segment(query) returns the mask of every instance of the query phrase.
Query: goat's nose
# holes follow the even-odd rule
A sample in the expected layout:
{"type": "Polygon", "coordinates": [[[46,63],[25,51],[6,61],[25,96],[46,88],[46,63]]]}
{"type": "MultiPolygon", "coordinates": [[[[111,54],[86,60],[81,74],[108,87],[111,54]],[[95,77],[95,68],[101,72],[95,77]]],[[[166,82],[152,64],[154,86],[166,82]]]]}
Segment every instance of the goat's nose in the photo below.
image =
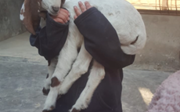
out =
{"type": "Polygon", "coordinates": [[[59,11],[60,7],[56,7],[52,6],[53,11],[57,13],[59,11]]]}

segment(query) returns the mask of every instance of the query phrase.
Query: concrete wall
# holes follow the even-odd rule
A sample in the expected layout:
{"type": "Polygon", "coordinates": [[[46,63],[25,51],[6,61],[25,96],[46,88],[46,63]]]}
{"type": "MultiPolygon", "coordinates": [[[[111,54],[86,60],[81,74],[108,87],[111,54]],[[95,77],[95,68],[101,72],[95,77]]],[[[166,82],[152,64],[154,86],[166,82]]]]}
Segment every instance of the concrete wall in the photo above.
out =
{"type": "Polygon", "coordinates": [[[0,0],[0,9],[1,7],[0,14],[0,41],[16,35],[21,33],[25,31],[25,29],[19,19],[19,14],[22,3],[25,0],[0,0]]]}
{"type": "MultiPolygon", "coordinates": [[[[178,16],[171,16],[151,15],[142,15],[144,21],[146,26],[147,32],[147,36],[148,38],[146,46],[142,52],[137,55],[135,63],[133,66],[139,67],[145,69],[155,69],[159,70],[172,71],[176,70],[180,68],[179,54],[180,48],[180,17],[178,16]]],[[[0,8],[1,6],[0,15],[0,41],[16,35],[25,31],[25,29],[19,19],[19,13],[22,3],[25,0],[0,0],[0,8]]]]}
{"type": "Polygon", "coordinates": [[[179,52],[180,54],[180,17],[178,16],[171,16],[151,15],[142,15],[144,21],[146,26],[147,32],[147,38],[148,38],[146,46],[144,50],[139,54],[138,54],[134,65],[137,67],[143,68],[146,69],[155,69],[159,70],[172,71],[180,69],[179,52]]]}

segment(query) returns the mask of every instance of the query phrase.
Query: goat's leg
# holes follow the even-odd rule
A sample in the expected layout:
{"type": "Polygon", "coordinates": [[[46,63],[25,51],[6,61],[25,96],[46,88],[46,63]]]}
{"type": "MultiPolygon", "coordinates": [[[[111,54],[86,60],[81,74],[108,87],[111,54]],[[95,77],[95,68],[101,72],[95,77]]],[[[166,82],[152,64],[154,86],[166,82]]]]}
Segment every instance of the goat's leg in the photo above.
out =
{"type": "Polygon", "coordinates": [[[71,71],[69,73],[65,78],[60,88],[59,92],[59,96],[67,93],[67,92],[74,82],[82,76],[80,75],[82,75],[88,71],[89,65],[92,59],[92,57],[86,50],[84,44],[82,44],[80,51],[76,60],[73,64],[71,71]]]}
{"type": "Polygon", "coordinates": [[[91,100],[93,94],[95,90],[103,78],[104,78],[105,74],[104,67],[97,62],[95,60],[93,63],[93,66],[90,73],[88,81],[85,88],[82,92],[80,96],[76,102],[75,104],[70,111],[71,112],[78,112],[82,110],[87,108],[91,100]]]}
{"type": "Polygon", "coordinates": [[[75,43],[70,43],[72,42],[67,40],[62,50],[61,51],[59,56],[58,57],[58,62],[57,64],[51,80],[51,84],[50,91],[45,102],[44,109],[43,108],[44,112],[45,112],[53,110],[53,109],[55,106],[56,101],[58,96],[60,86],[64,79],[71,67],[71,65],[76,58],[77,56],[77,47],[73,44],[75,43]]]}
{"type": "Polygon", "coordinates": [[[57,64],[57,60],[58,62],[57,58],[58,57],[54,58],[51,60],[49,67],[48,65],[48,73],[46,78],[44,82],[44,86],[42,91],[44,95],[48,95],[49,91],[50,91],[51,79],[57,64]]]}

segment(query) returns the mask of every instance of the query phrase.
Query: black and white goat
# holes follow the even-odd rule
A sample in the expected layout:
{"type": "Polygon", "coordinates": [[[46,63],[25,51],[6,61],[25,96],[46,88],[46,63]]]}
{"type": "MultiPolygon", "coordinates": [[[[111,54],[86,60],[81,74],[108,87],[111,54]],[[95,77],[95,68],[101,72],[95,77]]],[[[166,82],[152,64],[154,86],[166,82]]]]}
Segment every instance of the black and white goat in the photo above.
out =
{"type": "MultiPolygon", "coordinates": [[[[58,96],[66,93],[74,82],[83,74],[87,72],[90,63],[92,59],[92,57],[85,49],[82,36],[73,22],[75,13],[74,12],[73,6],[77,5],[79,1],[84,2],[88,0],[69,0],[68,1],[62,0],[25,0],[21,10],[20,18],[24,23],[26,27],[31,33],[35,34],[34,30],[39,24],[40,19],[39,15],[43,9],[53,15],[57,13],[53,9],[54,6],[60,8],[62,4],[64,8],[68,10],[70,14],[70,18],[69,31],[68,36],[66,42],[58,56],[58,61],[55,59],[52,60],[50,65],[48,68],[49,76],[46,80],[45,86],[44,87],[46,90],[50,88],[50,91],[47,97],[44,107],[44,112],[52,110],[54,107],[58,96]],[[77,52],[80,47],[80,53],[77,52]],[[54,86],[50,87],[52,82],[54,86]]],[[[125,0],[89,0],[90,4],[100,10],[113,26],[116,30],[118,35],[121,46],[120,46],[124,53],[133,55],[140,51],[144,47],[146,40],[146,35],[145,26],[141,17],[138,11],[129,3],[125,0]]],[[[94,60],[87,84],[80,96],[70,111],[71,112],[77,110],[79,111],[83,109],[87,108],[93,94],[93,93],[98,85],[104,77],[105,73],[104,68],[102,65],[95,61],[94,60]]],[[[42,19],[40,23],[43,23],[42,19]]],[[[41,24],[42,28],[44,26],[41,24]]]]}

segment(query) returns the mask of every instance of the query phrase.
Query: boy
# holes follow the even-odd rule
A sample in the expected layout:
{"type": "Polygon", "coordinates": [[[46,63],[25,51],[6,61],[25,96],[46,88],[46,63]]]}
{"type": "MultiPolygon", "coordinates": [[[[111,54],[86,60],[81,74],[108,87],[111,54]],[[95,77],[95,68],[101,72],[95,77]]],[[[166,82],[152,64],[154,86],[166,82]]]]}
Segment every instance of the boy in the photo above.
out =
{"type": "MultiPolygon", "coordinates": [[[[85,46],[86,50],[91,54],[94,59],[105,67],[105,71],[106,73],[105,77],[94,92],[91,102],[87,109],[81,111],[83,112],[122,112],[121,97],[122,85],[123,73],[122,68],[126,67],[134,62],[135,56],[133,55],[128,55],[123,52],[120,47],[120,43],[117,35],[115,30],[106,18],[95,8],[90,6],[89,2],[85,2],[85,6],[82,2],[79,2],[80,11],[76,5],[74,8],[76,14],[74,18],[75,18],[75,23],[80,32],[84,36],[85,46]]],[[[64,9],[60,9],[57,17],[51,17],[48,15],[47,23],[52,21],[51,25],[47,24],[46,28],[50,27],[48,30],[40,29],[37,31],[38,33],[35,37],[31,35],[31,44],[37,47],[39,51],[40,55],[44,56],[48,60],[52,59],[53,57],[57,56],[64,44],[67,36],[68,28],[68,20],[69,16],[68,12],[64,9]],[[34,41],[33,39],[36,37],[34,41]]],[[[56,108],[51,112],[68,112],[75,103],[80,94],[84,88],[86,84],[89,74],[89,70],[84,75],[74,83],[70,89],[67,94],[63,95],[56,103],[56,108]]],[[[74,112],[78,112],[76,109],[74,112]]],[[[90,65],[89,69],[92,67],[90,65]]]]}

